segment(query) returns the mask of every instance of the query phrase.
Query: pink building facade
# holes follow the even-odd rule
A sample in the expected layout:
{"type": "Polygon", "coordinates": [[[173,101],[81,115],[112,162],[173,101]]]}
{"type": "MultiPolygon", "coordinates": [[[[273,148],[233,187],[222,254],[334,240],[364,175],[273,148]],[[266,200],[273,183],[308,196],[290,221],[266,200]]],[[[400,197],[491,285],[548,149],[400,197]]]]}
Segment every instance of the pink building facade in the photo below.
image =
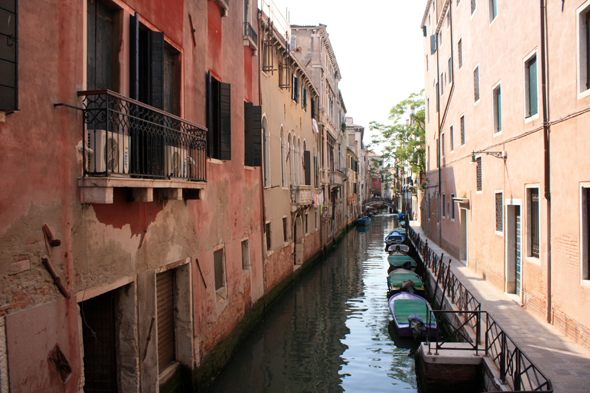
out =
{"type": "Polygon", "coordinates": [[[544,318],[583,346],[590,347],[590,316],[578,311],[587,308],[590,297],[588,203],[589,198],[590,160],[587,154],[589,143],[585,132],[590,119],[585,109],[590,105],[588,34],[587,16],[590,6],[588,1],[513,2],[504,0],[439,1],[427,1],[423,19],[426,117],[426,181],[421,207],[421,225],[431,239],[533,313],[544,318]]]}

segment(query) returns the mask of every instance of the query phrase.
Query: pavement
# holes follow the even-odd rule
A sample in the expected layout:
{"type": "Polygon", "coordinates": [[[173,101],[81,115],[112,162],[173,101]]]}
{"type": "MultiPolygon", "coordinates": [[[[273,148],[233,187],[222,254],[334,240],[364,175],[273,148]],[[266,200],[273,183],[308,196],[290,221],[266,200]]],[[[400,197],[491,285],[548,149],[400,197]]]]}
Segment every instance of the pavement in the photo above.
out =
{"type": "Polygon", "coordinates": [[[456,276],[481,304],[482,311],[487,311],[509,336],[522,350],[529,358],[553,383],[554,392],[581,393],[590,392],[590,351],[582,347],[563,335],[557,328],[547,323],[544,319],[534,315],[522,307],[501,290],[493,286],[472,270],[468,268],[460,261],[450,256],[450,253],[439,247],[433,240],[426,237],[417,220],[409,223],[413,230],[417,232],[422,239],[428,239],[428,246],[439,255],[444,251],[446,261],[451,258],[451,269],[456,276]]]}

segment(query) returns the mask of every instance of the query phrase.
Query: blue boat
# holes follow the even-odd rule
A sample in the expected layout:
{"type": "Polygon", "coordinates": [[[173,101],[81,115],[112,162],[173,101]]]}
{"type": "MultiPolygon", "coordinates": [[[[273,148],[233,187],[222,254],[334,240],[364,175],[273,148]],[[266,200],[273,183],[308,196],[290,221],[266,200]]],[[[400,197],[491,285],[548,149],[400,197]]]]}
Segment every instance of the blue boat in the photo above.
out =
{"type": "Polygon", "coordinates": [[[405,239],[405,235],[400,232],[400,231],[395,230],[390,233],[389,233],[385,239],[386,246],[389,246],[393,244],[399,244],[404,243],[405,239]]]}
{"type": "Polygon", "coordinates": [[[357,227],[358,226],[366,226],[370,225],[371,219],[371,218],[367,216],[364,216],[356,220],[357,227]]]}

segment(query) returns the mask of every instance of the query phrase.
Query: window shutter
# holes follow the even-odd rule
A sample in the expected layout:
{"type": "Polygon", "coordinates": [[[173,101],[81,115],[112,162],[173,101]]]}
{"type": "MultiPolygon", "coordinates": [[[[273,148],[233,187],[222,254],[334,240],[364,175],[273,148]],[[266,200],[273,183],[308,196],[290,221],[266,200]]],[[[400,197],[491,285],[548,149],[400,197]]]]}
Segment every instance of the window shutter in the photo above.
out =
{"type": "Polygon", "coordinates": [[[474,101],[476,102],[478,101],[480,97],[479,86],[479,67],[476,67],[474,71],[474,101]]]}
{"type": "Polygon", "coordinates": [[[477,166],[476,170],[477,184],[477,191],[482,191],[482,164],[481,157],[478,157],[476,160],[477,166]]]}
{"type": "Polygon", "coordinates": [[[164,63],[164,36],[162,32],[150,31],[150,105],[159,109],[163,109],[163,97],[164,63]]]}
{"type": "Polygon", "coordinates": [[[250,166],[262,166],[262,144],[261,110],[261,106],[255,106],[251,103],[244,103],[245,129],[245,165],[250,166]]]}
{"type": "Polygon", "coordinates": [[[498,132],[502,131],[502,113],[501,94],[501,88],[498,88],[497,97],[497,104],[496,102],[497,108],[497,116],[498,128],[498,132]]]}
{"type": "Polygon", "coordinates": [[[316,117],[316,108],[315,101],[312,97],[311,102],[311,113],[312,111],[311,115],[313,119],[314,118],[316,117]]]}
{"type": "Polygon", "coordinates": [[[207,117],[206,124],[208,129],[207,136],[208,142],[207,151],[208,157],[213,157],[213,144],[214,137],[213,122],[213,86],[211,73],[209,70],[206,77],[207,96],[206,100],[207,110],[207,117]]]}
{"type": "Polygon", "coordinates": [[[132,99],[139,100],[139,19],[137,13],[135,15],[131,15],[130,24],[130,96],[132,99]]]}
{"type": "Polygon", "coordinates": [[[175,359],[175,327],[174,314],[175,310],[174,303],[174,270],[169,270],[165,272],[157,274],[156,279],[157,283],[157,316],[158,350],[158,367],[161,374],[175,359]]]}
{"type": "Polygon", "coordinates": [[[449,57],[448,62],[448,69],[449,79],[449,83],[450,85],[453,81],[453,76],[452,61],[452,57],[449,57]]]}
{"type": "Polygon", "coordinates": [[[18,70],[17,66],[18,52],[18,23],[17,0],[2,0],[0,3],[0,110],[12,111],[18,109],[18,70]]]}
{"type": "Polygon", "coordinates": [[[538,113],[538,95],[537,90],[538,92],[537,85],[537,64],[536,57],[529,62],[529,93],[530,101],[529,99],[530,105],[530,117],[538,113]]]}
{"type": "Polygon", "coordinates": [[[437,83],[436,86],[436,111],[438,114],[440,107],[440,96],[439,83],[437,83]]]}
{"type": "Polygon", "coordinates": [[[252,128],[252,121],[251,117],[252,113],[251,108],[254,104],[245,101],[244,106],[244,126],[245,130],[244,147],[245,150],[244,155],[244,165],[248,166],[252,166],[252,147],[253,143],[252,128]]]}
{"type": "Polygon", "coordinates": [[[220,111],[220,160],[231,160],[231,94],[230,84],[220,82],[220,103],[219,107],[220,111]]]}
{"type": "Polygon", "coordinates": [[[318,157],[314,156],[314,173],[315,187],[318,187],[318,169],[317,158],[318,157]]]}
{"type": "Polygon", "coordinates": [[[304,152],[304,159],[305,179],[305,185],[311,185],[311,156],[310,151],[306,150],[304,152]]]}
{"type": "Polygon", "coordinates": [[[431,55],[435,53],[436,53],[437,47],[437,42],[436,35],[432,35],[430,36],[431,46],[431,55]]]}

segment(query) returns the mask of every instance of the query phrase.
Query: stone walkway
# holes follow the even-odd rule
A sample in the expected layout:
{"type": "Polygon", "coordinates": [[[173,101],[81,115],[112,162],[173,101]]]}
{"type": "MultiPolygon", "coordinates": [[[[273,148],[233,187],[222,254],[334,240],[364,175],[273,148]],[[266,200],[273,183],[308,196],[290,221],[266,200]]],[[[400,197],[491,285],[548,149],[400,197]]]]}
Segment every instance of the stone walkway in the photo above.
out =
{"type": "MultiPolygon", "coordinates": [[[[555,327],[547,323],[542,319],[530,313],[514,301],[506,294],[493,286],[476,273],[451,256],[451,268],[454,274],[482,305],[482,310],[490,313],[501,327],[535,364],[553,383],[554,392],[562,392],[573,393],[590,392],[590,351],[579,346],[559,332],[555,327]]],[[[448,263],[449,253],[442,249],[424,234],[418,222],[411,222],[412,229],[418,233],[422,239],[428,239],[428,246],[439,255],[444,252],[444,260],[448,263]]]]}

